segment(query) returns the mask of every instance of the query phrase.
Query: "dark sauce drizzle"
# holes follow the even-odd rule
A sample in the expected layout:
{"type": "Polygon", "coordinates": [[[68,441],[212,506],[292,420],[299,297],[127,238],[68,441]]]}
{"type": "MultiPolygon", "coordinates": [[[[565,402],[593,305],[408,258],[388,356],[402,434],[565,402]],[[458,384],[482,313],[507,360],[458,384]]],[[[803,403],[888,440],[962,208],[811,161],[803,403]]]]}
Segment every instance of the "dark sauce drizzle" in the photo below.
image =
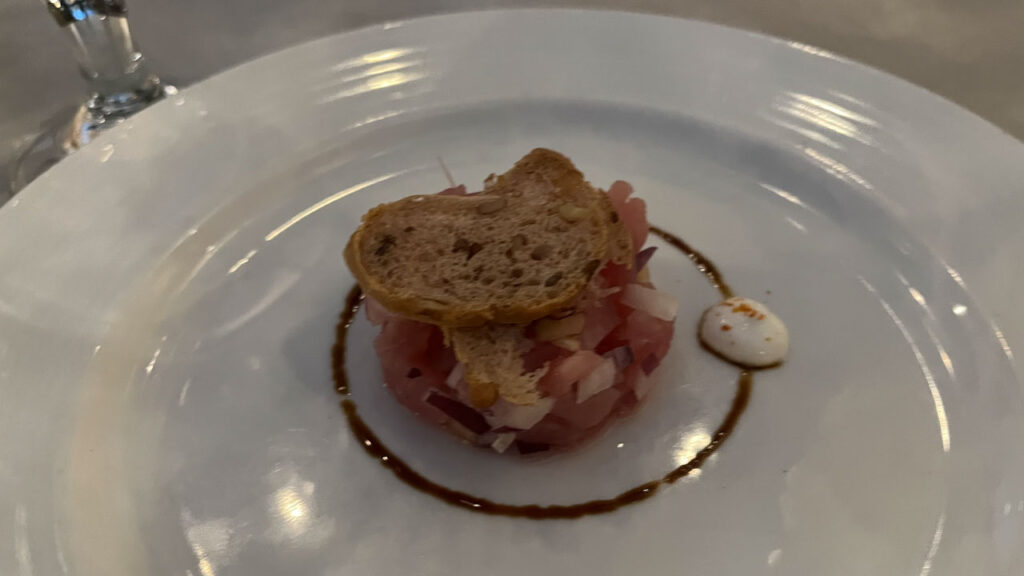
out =
{"type": "Polygon", "coordinates": [[[733,297],[733,291],[725,281],[723,276],[716,266],[705,256],[700,252],[696,250],[683,240],[664,230],[654,226],[650,226],[650,232],[682,252],[692,261],[699,271],[705,275],[712,286],[718,290],[723,300],[733,297]]]}
{"type": "MultiPolygon", "coordinates": [[[[664,485],[675,482],[701,467],[704,463],[730,436],[749,402],[753,385],[753,373],[749,370],[740,370],[737,387],[730,410],[713,435],[711,441],[688,462],[674,469],[662,477],[629,489],[614,497],[567,505],[518,505],[499,503],[440,485],[417,472],[391,451],[359,416],[355,403],[351,400],[349,382],[345,367],[347,332],[360,307],[363,296],[360,287],[354,286],[349,293],[336,330],[336,340],[332,350],[332,369],[337,391],[344,396],[341,405],[351,431],[367,453],[409,486],[459,508],[484,514],[541,520],[548,519],[572,519],[590,515],[609,513],[625,506],[651,498],[664,485]]],[[[652,226],[650,231],[686,254],[724,298],[732,297],[732,292],[713,263],[676,236],[652,226]]]]}

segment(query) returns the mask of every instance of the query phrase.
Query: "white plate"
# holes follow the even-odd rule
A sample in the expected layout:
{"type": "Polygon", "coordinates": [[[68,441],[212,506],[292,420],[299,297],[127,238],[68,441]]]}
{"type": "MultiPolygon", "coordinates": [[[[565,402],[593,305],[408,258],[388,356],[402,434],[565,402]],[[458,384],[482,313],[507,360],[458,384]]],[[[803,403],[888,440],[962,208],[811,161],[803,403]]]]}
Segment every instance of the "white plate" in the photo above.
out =
{"type": "MultiPolygon", "coordinates": [[[[455,15],[387,25],[316,41],[231,70],[147,111],[53,169],[0,213],[0,573],[102,575],[440,574],[1017,575],[1024,557],[1024,409],[1010,349],[1024,341],[1024,309],[1017,300],[1024,246],[1024,146],[962,110],[913,86],[807,46],[681,20],[613,13],[522,11],[455,15]],[[334,323],[352,279],[341,262],[340,248],[364,211],[380,201],[446,186],[436,158],[471,186],[539,144],[566,152],[598,185],[629,179],[649,203],[652,221],[683,236],[715,260],[739,293],[765,300],[789,323],[793,350],[785,367],[758,376],[752,403],[732,438],[702,471],[642,504],[583,520],[538,522],[470,514],[412,490],[366,456],[345,426],[328,373],[334,323]]],[[[407,416],[382,389],[366,323],[354,327],[352,371],[363,413],[393,448],[431,478],[507,502],[564,503],[607,495],[664,472],[705,443],[732,396],[735,371],[697,349],[693,332],[697,315],[715,296],[687,261],[665,249],[656,258],[655,280],[683,300],[676,344],[655,396],[642,412],[577,454],[530,463],[469,449],[407,416]]]]}

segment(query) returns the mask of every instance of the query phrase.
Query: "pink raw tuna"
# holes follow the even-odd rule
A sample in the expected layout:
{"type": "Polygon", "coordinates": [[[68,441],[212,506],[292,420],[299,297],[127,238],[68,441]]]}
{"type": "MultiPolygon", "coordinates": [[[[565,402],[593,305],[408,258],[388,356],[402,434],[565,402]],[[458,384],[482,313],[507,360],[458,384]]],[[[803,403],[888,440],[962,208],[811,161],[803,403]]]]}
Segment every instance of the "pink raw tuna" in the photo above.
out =
{"type": "Polygon", "coordinates": [[[405,362],[415,361],[423,358],[430,343],[431,332],[437,328],[430,325],[410,320],[395,317],[389,321],[383,323],[381,331],[375,341],[375,348],[382,359],[399,359],[405,362]]]}
{"type": "Polygon", "coordinates": [[[556,416],[549,414],[537,424],[528,430],[517,433],[517,440],[534,444],[545,445],[553,447],[567,447],[575,445],[585,440],[585,431],[574,427],[564,420],[556,416]]]}
{"type": "Polygon", "coordinates": [[[623,339],[628,342],[638,363],[643,363],[650,355],[654,355],[660,361],[667,353],[670,347],[674,332],[674,323],[656,318],[640,310],[634,310],[627,318],[624,326],[623,339]]]}
{"type": "Polygon", "coordinates": [[[443,336],[438,328],[430,325],[396,317],[392,317],[382,323],[382,330],[375,340],[374,345],[380,359],[386,382],[401,403],[414,412],[434,423],[441,423],[447,420],[446,416],[435,407],[425,402],[425,398],[430,390],[442,387],[448,374],[455,363],[454,354],[443,346],[443,336]]]}
{"type": "Polygon", "coordinates": [[[430,391],[443,384],[443,380],[425,374],[414,378],[408,376],[413,369],[399,363],[384,361],[382,365],[385,381],[401,404],[429,422],[437,424],[443,423],[448,420],[448,416],[424,400],[430,391]]]}
{"type": "Polygon", "coordinates": [[[552,363],[547,374],[541,379],[538,386],[545,395],[553,397],[559,397],[571,393],[573,384],[590,374],[603,361],[602,357],[589,350],[581,350],[569,356],[552,363]]]}
{"type": "Polygon", "coordinates": [[[618,384],[625,389],[635,391],[636,386],[639,381],[639,377],[642,372],[639,363],[635,362],[623,371],[622,381],[618,384]]]}
{"type": "Polygon", "coordinates": [[[395,315],[372,297],[367,296],[364,301],[364,305],[367,319],[372,325],[377,326],[390,319],[395,318],[395,315]]]}
{"type": "Polygon", "coordinates": [[[551,414],[563,419],[576,429],[585,430],[597,426],[609,416],[623,394],[621,390],[613,386],[598,393],[581,403],[576,403],[574,395],[565,396],[559,399],[552,410],[551,414]]]}
{"type": "Polygon", "coordinates": [[[621,287],[633,281],[635,274],[635,270],[613,263],[609,263],[599,272],[606,285],[610,287],[621,287]]]}
{"type": "Polygon", "coordinates": [[[608,189],[607,194],[614,207],[618,210],[625,204],[633,192],[633,187],[628,183],[624,181],[616,181],[608,189]]]}
{"type": "Polygon", "coordinates": [[[532,372],[551,362],[554,362],[571,354],[571,352],[550,342],[537,342],[526,354],[523,358],[524,369],[528,372],[532,372]]]}
{"type": "Polygon", "coordinates": [[[622,394],[619,403],[615,406],[614,411],[615,417],[624,417],[633,413],[641,403],[634,390],[628,386],[622,385],[615,386],[622,394]]]}
{"type": "Polygon", "coordinates": [[[646,204],[642,199],[629,197],[633,191],[632,185],[622,181],[617,181],[608,189],[608,195],[613,205],[616,209],[625,226],[629,230],[633,244],[634,251],[639,251],[645,242],[649,231],[649,227],[646,217],[646,204]]]}
{"type": "Polygon", "coordinates": [[[583,331],[580,337],[580,341],[582,349],[593,349],[623,321],[613,295],[591,304],[585,311],[585,318],[583,331]]]}

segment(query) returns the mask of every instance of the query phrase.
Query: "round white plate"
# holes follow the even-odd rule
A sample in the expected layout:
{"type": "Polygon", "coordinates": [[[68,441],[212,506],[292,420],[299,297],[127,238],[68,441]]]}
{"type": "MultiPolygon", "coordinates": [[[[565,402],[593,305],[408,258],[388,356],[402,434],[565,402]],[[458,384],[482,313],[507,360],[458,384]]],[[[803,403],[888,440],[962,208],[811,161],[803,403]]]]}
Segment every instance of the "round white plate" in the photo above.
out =
{"type": "MultiPolygon", "coordinates": [[[[1024,308],[1018,301],[1024,243],[1024,146],[963,110],[908,84],[807,46],[681,20],[603,12],[522,11],[463,14],[390,24],[313,42],[233,69],[147,111],[56,167],[0,211],[0,574],[141,575],[756,574],[989,576],[1018,574],[1024,558],[1024,408],[1011,350],[1024,341],[1024,308]],[[459,181],[475,186],[537,145],[568,153],[595,185],[629,179],[648,202],[652,222],[679,234],[715,261],[739,293],[767,301],[789,324],[793,349],[784,367],[758,375],[752,401],[734,435],[701,471],[645,502],[600,517],[544,522],[479,515],[446,505],[403,484],[365,454],[346,427],[330,377],[329,352],[344,295],[353,282],[339,254],[363,211],[382,201],[447,186],[436,159],[441,156],[459,181]]],[[[716,296],[685,259],[665,248],[655,257],[655,282],[682,300],[676,343],[655,394],[641,412],[576,454],[530,462],[470,449],[408,416],[383,389],[365,320],[353,328],[351,370],[361,412],[393,449],[432,479],[508,503],[566,503],[609,495],[665,472],[705,444],[733,394],[735,371],[697,348],[695,318],[716,296]]]]}

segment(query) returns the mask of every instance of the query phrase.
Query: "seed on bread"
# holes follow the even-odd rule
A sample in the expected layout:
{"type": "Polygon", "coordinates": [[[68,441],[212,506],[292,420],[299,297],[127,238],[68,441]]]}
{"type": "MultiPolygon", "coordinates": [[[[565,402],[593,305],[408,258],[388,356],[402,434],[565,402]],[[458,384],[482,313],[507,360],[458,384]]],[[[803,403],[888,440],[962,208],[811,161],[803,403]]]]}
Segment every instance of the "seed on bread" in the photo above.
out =
{"type": "Polygon", "coordinates": [[[544,285],[547,287],[551,287],[556,285],[562,278],[562,272],[556,272],[550,276],[546,279],[544,285]]]}
{"type": "Polygon", "coordinates": [[[587,216],[587,210],[581,207],[571,204],[565,204],[559,207],[559,214],[561,218],[567,222],[571,223],[578,222],[587,216]]]}

